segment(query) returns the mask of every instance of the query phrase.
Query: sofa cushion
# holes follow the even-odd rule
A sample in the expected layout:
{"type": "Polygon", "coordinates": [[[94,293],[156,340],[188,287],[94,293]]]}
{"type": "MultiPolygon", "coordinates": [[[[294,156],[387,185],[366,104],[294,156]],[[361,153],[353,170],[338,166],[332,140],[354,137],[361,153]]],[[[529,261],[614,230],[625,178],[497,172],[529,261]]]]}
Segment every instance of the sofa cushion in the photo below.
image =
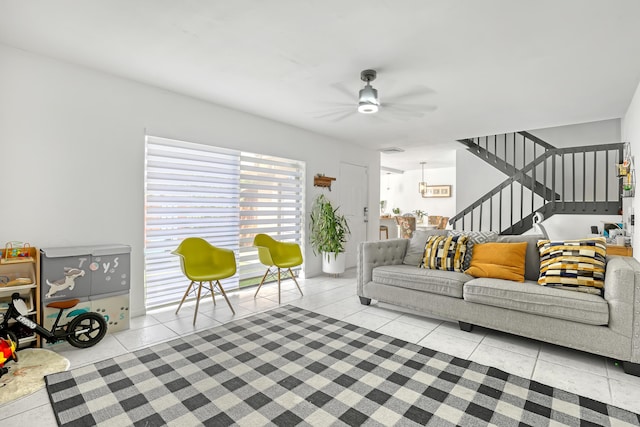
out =
{"type": "Polygon", "coordinates": [[[544,236],[540,235],[502,235],[498,237],[497,242],[506,242],[510,243],[521,242],[527,242],[527,248],[525,262],[525,275],[524,273],[525,280],[536,281],[538,280],[540,271],[540,258],[537,245],[538,240],[544,239],[544,236]]]}
{"type": "Polygon", "coordinates": [[[576,292],[566,292],[561,290],[539,286],[535,281],[527,281],[520,283],[504,280],[480,278],[466,282],[463,291],[465,301],[499,307],[529,313],[593,325],[607,325],[609,318],[608,304],[601,296],[576,292]]]}
{"type": "Polygon", "coordinates": [[[421,268],[444,270],[458,272],[463,272],[462,267],[462,263],[466,249],[467,236],[432,236],[428,237],[425,247],[424,259],[421,268]]]}
{"type": "Polygon", "coordinates": [[[463,261],[463,265],[462,267],[463,271],[470,267],[473,253],[473,249],[476,244],[478,244],[496,241],[499,235],[498,232],[492,231],[472,231],[450,230],[448,235],[456,236],[463,235],[467,237],[467,249],[463,261]]]}
{"type": "Polygon", "coordinates": [[[420,230],[418,229],[414,231],[413,235],[409,241],[409,244],[405,256],[403,260],[403,264],[410,265],[417,267],[423,262],[423,258],[426,242],[428,237],[434,235],[446,235],[446,230],[420,230]]]}
{"type": "Polygon", "coordinates": [[[389,265],[385,266],[380,266],[373,269],[372,280],[377,283],[442,295],[458,298],[462,298],[464,284],[474,278],[463,273],[447,271],[426,269],[417,268],[413,266],[403,265],[389,265]]]}
{"type": "Polygon", "coordinates": [[[495,278],[499,279],[512,280],[518,282],[524,282],[525,257],[527,246],[527,242],[511,243],[501,243],[493,242],[475,245],[470,267],[464,272],[475,277],[495,278]]]}
{"type": "Polygon", "coordinates": [[[580,290],[584,287],[603,288],[605,275],[606,253],[606,242],[605,237],[597,238],[560,241],[540,240],[538,244],[540,256],[540,274],[538,283],[542,285],[560,285],[571,290],[580,290]],[[577,288],[571,289],[571,285],[577,288]]]}

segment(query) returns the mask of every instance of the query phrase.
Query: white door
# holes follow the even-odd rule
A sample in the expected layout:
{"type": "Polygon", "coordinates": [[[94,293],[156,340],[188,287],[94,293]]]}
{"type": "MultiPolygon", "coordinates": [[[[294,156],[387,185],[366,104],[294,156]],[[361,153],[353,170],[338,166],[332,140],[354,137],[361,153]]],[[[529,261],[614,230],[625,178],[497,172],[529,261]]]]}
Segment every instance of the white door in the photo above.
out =
{"type": "Polygon", "coordinates": [[[340,186],[340,211],[347,217],[351,233],[346,246],[346,268],[356,267],[357,251],[357,247],[358,243],[367,240],[367,218],[365,214],[365,208],[368,207],[368,174],[367,167],[355,165],[347,163],[341,163],[339,180],[340,186]]]}

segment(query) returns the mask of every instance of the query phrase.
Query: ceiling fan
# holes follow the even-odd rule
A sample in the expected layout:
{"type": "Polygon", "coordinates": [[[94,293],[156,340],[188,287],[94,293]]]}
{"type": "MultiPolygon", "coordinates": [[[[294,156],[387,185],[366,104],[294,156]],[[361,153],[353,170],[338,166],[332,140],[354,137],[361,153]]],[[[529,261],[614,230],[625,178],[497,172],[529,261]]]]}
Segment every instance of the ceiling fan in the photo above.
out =
{"type": "MultiPolygon", "coordinates": [[[[341,103],[334,109],[315,116],[315,118],[327,118],[335,122],[360,114],[367,115],[374,115],[381,120],[385,117],[392,116],[399,119],[404,120],[421,117],[427,112],[435,111],[437,107],[432,105],[414,104],[405,104],[399,101],[410,98],[434,93],[434,91],[423,86],[418,86],[407,92],[399,95],[391,96],[385,98],[390,102],[381,102],[378,94],[378,90],[372,86],[372,82],[377,78],[377,71],[372,69],[365,69],[360,74],[360,79],[366,84],[358,93],[357,104],[351,103],[341,103]]],[[[339,83],[332,86],[348,97],[353,100],[353,93],[343,85],[339,83]]]]}

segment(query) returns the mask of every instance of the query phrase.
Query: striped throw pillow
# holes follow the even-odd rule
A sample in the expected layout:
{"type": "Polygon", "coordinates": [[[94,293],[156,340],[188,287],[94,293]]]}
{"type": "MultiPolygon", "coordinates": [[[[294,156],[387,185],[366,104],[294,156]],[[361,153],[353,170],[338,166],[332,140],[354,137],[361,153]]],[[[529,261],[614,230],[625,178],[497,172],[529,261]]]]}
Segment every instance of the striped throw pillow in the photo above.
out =
{"type": "Polygon", "coordinates": [[[425,252],[423,261],[420,267],[430,269],[462,272],[462,264],[466,250],[467,236],[430,236],[425,245],[425,252]]]}
{"type": "Polygon", "coordinates": [[[578,290],[582,287],[603,288],[605,275],[606,253],[606,238],[595,238],[561,241],[539,240],[538,245],[540,256],[540,275],[537,283],[547,286],[557,286],[565,289],[578,290]]]}
{"type": "Polygon", "coordinates": [[[473,231],[451,230],[448,233],[453,236],[467,236],[467,249],[463,261],[462,270],[464,271],[470,267],[472,258],[474,245],[496,241],[499,236],[499,233],[495,231],[473,231]]]}

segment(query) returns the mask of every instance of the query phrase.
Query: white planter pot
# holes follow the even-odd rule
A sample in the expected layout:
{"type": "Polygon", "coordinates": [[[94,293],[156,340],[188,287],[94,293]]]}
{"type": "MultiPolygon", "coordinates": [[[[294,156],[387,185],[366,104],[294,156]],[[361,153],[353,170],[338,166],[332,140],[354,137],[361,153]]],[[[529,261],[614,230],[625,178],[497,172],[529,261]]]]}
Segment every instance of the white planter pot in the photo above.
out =
{"type": "Polygon", "coordinates": [[[329,274],[340,274],[344,273],[346,265],[346,257],[344,252],[338,253],[337,258],[335,257],[335,253],[331,252],[322,252],[322,258],[323,262],[322,271],[329,274]]]}

